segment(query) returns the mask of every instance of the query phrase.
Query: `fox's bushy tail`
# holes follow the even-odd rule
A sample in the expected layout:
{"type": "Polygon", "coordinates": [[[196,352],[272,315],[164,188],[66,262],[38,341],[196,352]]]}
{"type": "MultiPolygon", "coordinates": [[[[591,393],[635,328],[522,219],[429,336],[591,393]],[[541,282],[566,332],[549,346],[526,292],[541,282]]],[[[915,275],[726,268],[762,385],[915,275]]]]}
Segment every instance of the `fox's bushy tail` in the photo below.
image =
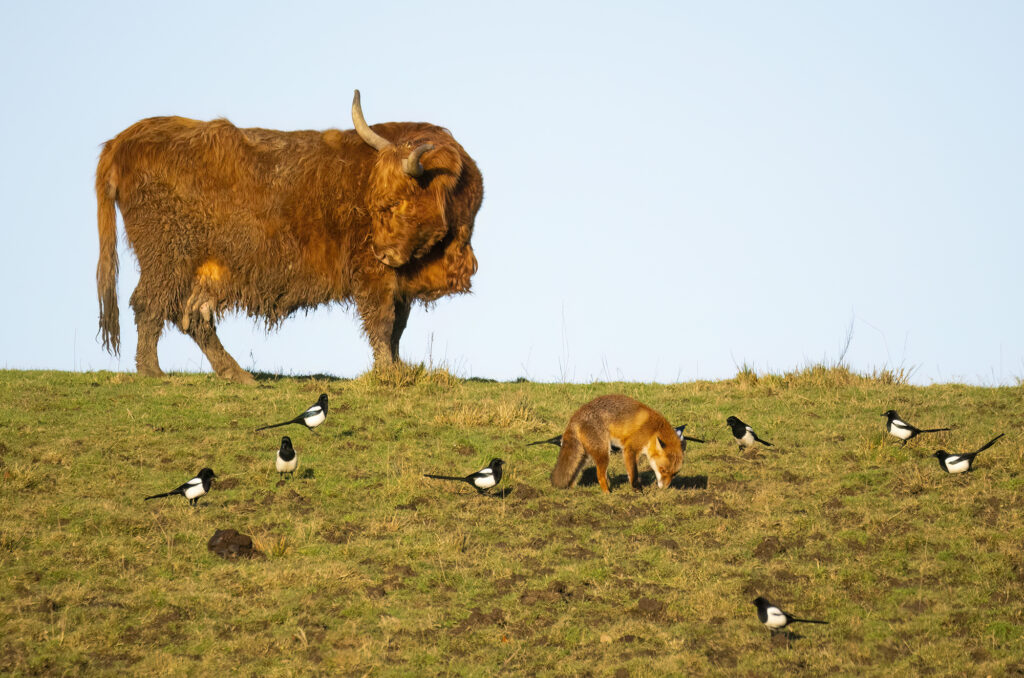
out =
{"type": "Polygon", "coordinates": [[[554,487],[561,488],[568,488],[575,482],[586,460],[587,454],[585,448],[574,432],[570,429],[563,435],[559,455],[551,476],[551,482],[554,487]]]}

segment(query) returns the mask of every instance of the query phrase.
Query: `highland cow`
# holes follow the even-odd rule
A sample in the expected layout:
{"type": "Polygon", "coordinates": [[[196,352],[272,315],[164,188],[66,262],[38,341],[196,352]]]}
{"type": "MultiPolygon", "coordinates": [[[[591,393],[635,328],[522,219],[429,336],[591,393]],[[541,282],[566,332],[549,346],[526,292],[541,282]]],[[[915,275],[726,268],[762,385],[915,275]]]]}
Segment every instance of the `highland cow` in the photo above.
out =
{"type": "Polygon", "coordinates": [[[138,331],[136,366],[141,375],[161,375],[156,347],[165,323],[171,323],[196,341],[218,376],[247,383],[254,381],[225,350],[215,332],[215,321],[228,311],[241,310],[273,327],[295,312],[332,302],[354,303],[373,351],[375,368],[399,360],[399,343],[414,301],[430,302],[449,294],[467,292],[478,265],[469,241],[483,196],[482,176],[473,160],[446,129],[426,123],[383,123],[369,127],[362,116],[358,89],[351,108],[355,130],[285,132],[258,128],[240,129],[223,119],[206,122],[177,117],[148,118],[133,125],[105,144],[98,163],[96,182],[100,251],[97,273],[101,336],[104,347],[116,356],[120,348],[117,290],[116,206],[121,212],[127,239],[138,260],[140,278],[130,300],[138,331]]]}

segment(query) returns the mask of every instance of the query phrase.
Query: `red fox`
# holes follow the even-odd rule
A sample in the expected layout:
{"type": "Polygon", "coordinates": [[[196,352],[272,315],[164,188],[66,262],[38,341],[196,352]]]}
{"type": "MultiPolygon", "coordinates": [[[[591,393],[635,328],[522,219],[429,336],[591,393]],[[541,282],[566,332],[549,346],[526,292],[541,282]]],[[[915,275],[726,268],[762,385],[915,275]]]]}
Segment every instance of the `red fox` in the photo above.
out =
{"type": "Polygon", "coordinates": [[[638,456],[645,454],[656,476],[659,488],[669,487],[673,477],[681,468],[683,451],[680,438],[664,416],[641,402],[623,395],[609,395],[599,397],[585,404],[573,414],[563,435],[558,459],[550,478],[554,487],[565,488],[573,485],[589,454],[596,464],[599,484],[605,493],[610,493],[607,471],[612,447],[621,447],[631,487],[640,490],[637,466],[638,456]]]}

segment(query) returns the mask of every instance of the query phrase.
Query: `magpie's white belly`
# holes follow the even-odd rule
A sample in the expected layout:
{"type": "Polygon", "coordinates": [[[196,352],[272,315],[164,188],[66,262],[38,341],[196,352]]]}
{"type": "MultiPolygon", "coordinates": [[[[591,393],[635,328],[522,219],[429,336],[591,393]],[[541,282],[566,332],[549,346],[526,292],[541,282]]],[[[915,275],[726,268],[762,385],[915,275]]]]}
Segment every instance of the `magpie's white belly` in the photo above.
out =
{"type": "Polygon", "coordinates": [[[946,468],[951,473],[962,473],[968,470],[970,466],[969,460],[958,457],[950,457],[946,459],[946,468]]]}
{"type": "Polygon", "coordinates": [[[311,428],[315,427],[319,425],[325,421],[326,415],[321,411],[313,415],[304,419],[306,425],[311,428]]]}
{"type": "Polygon", "coordinates": [[[911,436],[911,431],[906,428],[902,428],[898,426],[894,423],[890,427],[890,433],[894,436],[902,440],[908,440],[911,436]]]}
{"type": "Polygon", "coordinates": [[[280,473],[289,473],[294,471],[297,467],[297,455],[287,462],[279,457],[276,458],[276,470],[280,473]]]}
{"type": "Polygon", "coordinates": [[[765,623],[769,628],[774,629],[780,628],[786,626],[786,616],[777,608],[771,607],[766,610],[767,618],[765,623]]]}
{"type": "Polygon", "coordinates": [[[185,489],[184,496],[189,500],[197,498],[203,496],[206,492],[201,482],[200,482],[185,489]]]}

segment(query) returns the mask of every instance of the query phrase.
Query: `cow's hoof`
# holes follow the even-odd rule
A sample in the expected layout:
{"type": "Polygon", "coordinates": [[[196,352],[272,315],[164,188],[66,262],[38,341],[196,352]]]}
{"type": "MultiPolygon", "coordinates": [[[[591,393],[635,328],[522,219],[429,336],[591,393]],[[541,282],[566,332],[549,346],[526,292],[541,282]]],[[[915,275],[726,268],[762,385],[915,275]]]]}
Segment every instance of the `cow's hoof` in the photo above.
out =
{"type": "Polygon", "coordinates": [[[256,380],[250,373],[240,368],[228,370],[219,376],[234,382],[246,385],[256,385],[256,380]]]}

